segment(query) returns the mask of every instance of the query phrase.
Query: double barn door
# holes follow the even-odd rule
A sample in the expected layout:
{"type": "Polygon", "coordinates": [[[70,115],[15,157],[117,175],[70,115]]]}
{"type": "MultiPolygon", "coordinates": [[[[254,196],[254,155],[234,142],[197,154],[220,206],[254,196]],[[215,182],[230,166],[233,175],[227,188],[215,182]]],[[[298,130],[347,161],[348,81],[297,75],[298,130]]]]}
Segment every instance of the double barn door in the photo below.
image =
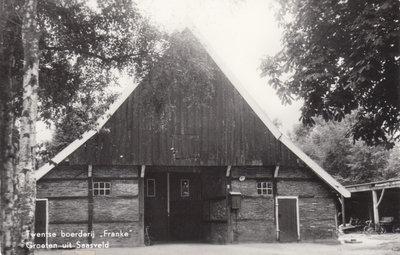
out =
{"type": "Polygon", "coordinates": [[[149,231],[152,238],[156,241],[200,241],[202,238],[202,206],[201,177],[199,173],[150,172],[146,173],[145,184],[145,226],[150,226],[149,231]]]}

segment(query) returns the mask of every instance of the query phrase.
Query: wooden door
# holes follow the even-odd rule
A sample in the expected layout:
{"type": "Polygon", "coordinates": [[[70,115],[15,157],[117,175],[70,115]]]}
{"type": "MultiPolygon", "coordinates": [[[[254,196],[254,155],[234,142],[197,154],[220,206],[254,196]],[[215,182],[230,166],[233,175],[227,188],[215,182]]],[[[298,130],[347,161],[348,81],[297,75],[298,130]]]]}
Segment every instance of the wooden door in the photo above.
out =
{"type": "Polygon", "coordinates": [[[202,214],[201,177],[199,173],[170,173],[170,241],[202,241],[202,214]]]}
{"type": "Polygon", "coordinates": [[[160,172],[158,173],[148,172],[146,175],[144,182],[145,209],[145,226],[150,226],[149,233],[151,237],[154,241],[168,241],[168,228],[167,199],[167,173],[160,172]]]}
{"type": "MultiPolygon", "coordinates": [[[[47,231],[47,200],[37,200],[36,202],[35,217],[35,233],[46,233],[47,231]]],[[[35,244],[46,244],[46,237],[42,237],[41,234],[39,237],[35,235],[35,244]]]]}
{"type": "Polygon", "coordinates": [[[292,242],[298,240],[298,228],[297,221],[298,223],[297,216],[298,218],[297,211],[297,198],[278,198],[278,224],[280,232],[279,233],[279,240],[283,242],[292,242]]]}

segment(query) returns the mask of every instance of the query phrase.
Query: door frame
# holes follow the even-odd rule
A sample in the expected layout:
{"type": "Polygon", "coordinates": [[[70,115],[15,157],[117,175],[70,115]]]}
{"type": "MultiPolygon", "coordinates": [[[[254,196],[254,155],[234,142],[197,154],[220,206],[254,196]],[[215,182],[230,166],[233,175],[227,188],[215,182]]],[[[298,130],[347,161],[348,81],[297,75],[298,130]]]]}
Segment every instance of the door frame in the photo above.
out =
{"type": "MultiPolygon", "coordinates": [[[[45,201],[46,207],[46,221],[45,225],[46,237],[46,245],[48,245],[48,234],[47,234],[49,230],[48,228],[49,226],[49,205],[48,198],[36,198],[35,201],[35,208],[36,206],[36,202],[39,201],[45,201]]],[[[36,223],[36,218],[35,221],[36,223]]]]}
{"type": "Polygon", "coordinates": [[[297,234],[297,239],[299,242],[300,238],[300,228],[299,209],[299,204],[298,200],[299,200],[298,196],[276,196],[275,201],[275,209],[276,227],[277,239],[278,241],[280,237],[279,220],[279,216],[278,218],[279,212],[279,204],[278,200],[281,199],[295,199],[296,203],[296,208],[297,234]]]}

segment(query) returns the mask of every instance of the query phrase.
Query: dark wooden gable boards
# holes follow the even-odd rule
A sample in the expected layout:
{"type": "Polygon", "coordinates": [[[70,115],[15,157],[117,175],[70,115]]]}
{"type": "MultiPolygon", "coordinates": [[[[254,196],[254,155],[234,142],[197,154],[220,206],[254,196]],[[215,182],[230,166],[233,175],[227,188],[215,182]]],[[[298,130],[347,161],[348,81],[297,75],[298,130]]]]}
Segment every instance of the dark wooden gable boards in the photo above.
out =
{"type": "Polygon", "coordinates": [[[247,165],[278,165],[296,166],[297,158],[288,148],[275,138],[223,73],[211,59],[210,64],[214,65],[217,70],[214,82],[215,91],[211,99],[205,104],[190,106],[190,102],[185,102],[182,90],[173,86],[165,87],[170,103],[169,111],[157,112],[152,105],[142,103],[147,87],[152,81],[151,77],[147,77],[132,93],[109,120],[99,133],[95,135],[73,153],[69,157],[71,164],[130,165],[161,165],[165,166],[184,165],[200,166],[215,165],[221,166],[232,165],[242,166],[247,165]]]}

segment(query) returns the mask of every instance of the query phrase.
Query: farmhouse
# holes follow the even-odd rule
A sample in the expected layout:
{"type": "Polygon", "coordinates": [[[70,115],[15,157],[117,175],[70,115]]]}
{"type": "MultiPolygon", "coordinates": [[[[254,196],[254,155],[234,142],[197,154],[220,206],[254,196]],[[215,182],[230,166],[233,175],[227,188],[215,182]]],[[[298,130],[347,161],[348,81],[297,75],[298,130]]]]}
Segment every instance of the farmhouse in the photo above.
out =
{"type": "Polygon", "coordinates": [[[72,143],[36,172],[37,190],[36,232],[50,232],[58,235],[35,241],[61,244],[67,242],[96,243],[109,242],[111,247],[143,245],[146,230],[155,242],[209,242],[214,243],[292,241],[335,238],[337,211],[340,207],[338,198],[349,197],[350,193],[292,143],[274,126],[261,108],[203,39],[201,44],[188,30],[181,34],[191,37],[215,69],[212,94],[206,99],[198,98],[199,105],[185,99],[185,93],[190,93],[190,88],[178,88],[169,84],[164,87],[165,97],[170,107],[168,112],[161,101],[161,108],[142,101],[154,81],[152,71],[138,86],[127,91],[110,109],[110,113],[100,121],[98,129],[89,131],[72,143]],[[94,233],[84,238],[75,237],[64,238],[59,235],[61,231],[74,233],[79,232],[94,233]],[[121,236],[113,238],[102,233],[125,233],[121,236]]]}

